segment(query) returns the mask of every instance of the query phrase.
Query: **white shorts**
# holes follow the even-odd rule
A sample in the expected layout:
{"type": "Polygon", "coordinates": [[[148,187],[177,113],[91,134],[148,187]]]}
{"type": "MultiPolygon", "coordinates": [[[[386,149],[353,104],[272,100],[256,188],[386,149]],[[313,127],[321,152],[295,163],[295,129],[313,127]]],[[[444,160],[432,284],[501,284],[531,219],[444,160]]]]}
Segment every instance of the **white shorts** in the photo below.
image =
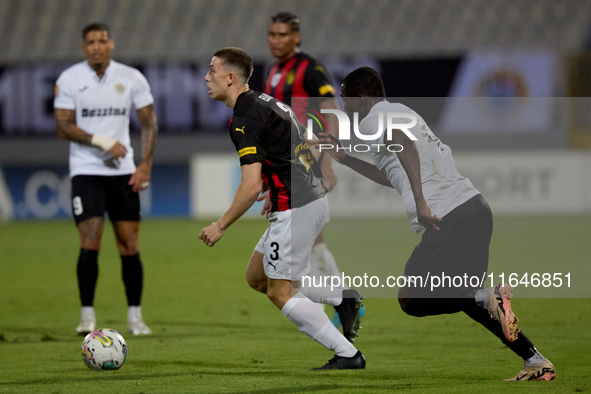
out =
{"type": "Polygon", "coordinates": [[[281,279],[293,281],[299,280],[310,271],[310,257],[315,240],[323,228],[329,222],[329,213],[328,200],[325,196],[301,207],[279,212],[272,212],[269,217],[269,226],[254,249],[263,255],[263,263],[266,276],[273,279],[281,279]]]}

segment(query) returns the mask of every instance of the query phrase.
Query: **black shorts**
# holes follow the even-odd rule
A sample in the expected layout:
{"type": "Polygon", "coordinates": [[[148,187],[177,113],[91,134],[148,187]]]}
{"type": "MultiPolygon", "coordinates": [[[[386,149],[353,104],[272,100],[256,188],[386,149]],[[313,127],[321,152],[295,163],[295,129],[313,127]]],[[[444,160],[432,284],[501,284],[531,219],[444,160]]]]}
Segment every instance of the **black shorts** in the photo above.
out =
{"type": "Polygon", "coordinates": [[[93,217],[103,217],[106,210],[111,221],[140,221],[140,203],[139,194],[132,191],[132,186],[128,184],[131,174],[127,175],[113,176],[80,175],[74,176],[71,180],[72,211],[76,224],[93,217]]]}
{"type": "Polygon", "coordinates": [[[431,291],[432,276],[437,275],[441,280],[461,276],[463,284],[473,276],[481,278],[488,270],[489,247],[492,234],[493,222],[491,210],[483,196],[479,194],[454,209],[443,217],[439,225],[440,230],[427,230],[423,233],[421,241],[415,248],[405,267],[405,276],[421,276],[424,282],[429,282],[423,291],[408,289],[417,297],[457,297],[465,293],[465,286],[455,286],[460,283],[457,277],[455,283],[447,284],[453,281],[446,281],[435,291],[431,291]]]}

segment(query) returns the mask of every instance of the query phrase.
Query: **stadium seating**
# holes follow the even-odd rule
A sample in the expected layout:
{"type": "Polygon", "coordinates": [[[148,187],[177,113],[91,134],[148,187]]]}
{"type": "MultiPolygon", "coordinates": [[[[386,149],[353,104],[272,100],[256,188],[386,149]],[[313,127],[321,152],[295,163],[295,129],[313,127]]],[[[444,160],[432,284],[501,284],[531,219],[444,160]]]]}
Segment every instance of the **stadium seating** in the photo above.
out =
{"type": "Polygon", "coordinates": [[[87,2],[76,0],[2,0],[0,7],[0,63],[46,59],[70,59],[79,57],[80,30],[89,21],[102,21],[111,25],[118,49],[118,59],[144,59],[191,60],[208,56],[221,46],[238,46],[244,48],[255,58],[269,58],[268,49],[261,42],[265,36],[264,26],[270,15],[281,10],[289,10],[301,16],[306,50],[312,53],[346,54],[364,52],[384,56],[437,55],[462,52],[485,47],[551,47],[568,51],[579,49],[588,39],[591,16],[591,0],[540,0],[535,2],[524,0],[445,0],[445,8],[440,0],[328,0],[320,2],[313,0],[289,0],[278,3],[271,0],[166,0],[111,0],[87,2]]]}

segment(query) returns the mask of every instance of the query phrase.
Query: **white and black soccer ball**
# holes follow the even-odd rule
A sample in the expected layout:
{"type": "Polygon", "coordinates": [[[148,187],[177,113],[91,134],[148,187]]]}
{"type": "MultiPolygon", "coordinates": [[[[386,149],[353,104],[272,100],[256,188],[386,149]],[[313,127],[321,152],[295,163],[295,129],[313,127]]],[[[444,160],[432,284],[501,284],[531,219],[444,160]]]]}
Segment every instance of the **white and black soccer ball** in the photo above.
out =
{"type": "Polygon", "coordinates": [[[105,328],[103,329],[98,329],[87,335],[84,339],[81,348],[82,357],[85,364],[89,369],[98,370],[118,370],[124,363],[127,356],[127,346],[123,337],[115,330],[105,328]]]}

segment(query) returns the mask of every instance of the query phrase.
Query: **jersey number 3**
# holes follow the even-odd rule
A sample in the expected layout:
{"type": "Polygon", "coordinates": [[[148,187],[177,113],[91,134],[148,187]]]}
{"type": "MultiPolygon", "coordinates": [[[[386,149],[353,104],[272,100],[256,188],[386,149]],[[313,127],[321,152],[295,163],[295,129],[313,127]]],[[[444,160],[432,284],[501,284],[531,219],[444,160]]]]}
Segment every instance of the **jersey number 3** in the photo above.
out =
{"type": "Polygon", "coordinates": [[[271,260],[275,261],[279,259],[278,250],[279,252],[279,245],[277,242],[273,242],[269,245],[273,248],[273,254],[272,252],[269,256],[271,260]]]}

